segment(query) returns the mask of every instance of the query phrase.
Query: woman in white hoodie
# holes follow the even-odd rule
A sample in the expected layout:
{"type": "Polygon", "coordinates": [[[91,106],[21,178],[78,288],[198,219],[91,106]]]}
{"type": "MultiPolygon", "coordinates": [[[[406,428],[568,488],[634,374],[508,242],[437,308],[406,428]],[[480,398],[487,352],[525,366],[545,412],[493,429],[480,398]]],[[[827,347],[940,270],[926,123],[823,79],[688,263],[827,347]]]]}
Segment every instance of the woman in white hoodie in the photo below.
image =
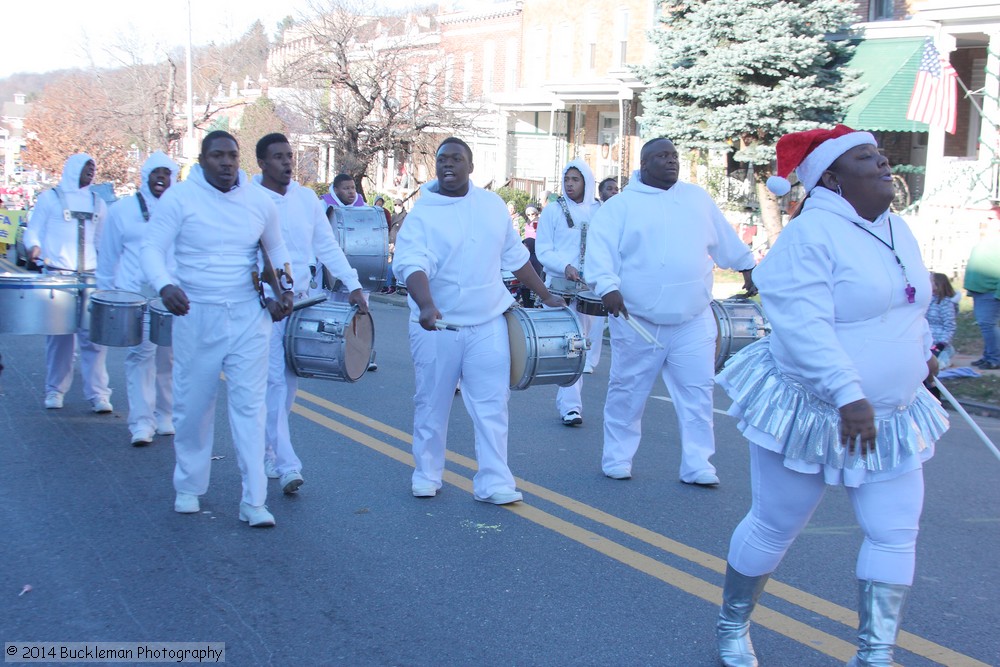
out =
{"type": "MultiPolygon", "coordinates": [[[[148,222],[158,206],[160,197],[175,181],[179,166],[162,151],[155,151],[142,165],[139,193],[116,202],[111,208],[102,233],[98,258],[97,285],[100,290],[119,289],[155,298],[156,292],[146,279],[140,256],[142,242],[149,228],[148,222]]],[[[157,345],[148,340],[149,316],[147,311],[143,320],[144,339],[140,344],[129,348],[125,358],[127,393],[129,404],[128,422],[132,446],[143,446],[152,443],[154,434],[169,435],[174,433],[173,420],[172,377],[173,347],[157,345]]],[[[173,275],[176,267],[171,253],[167,253],[168,273],[173,275]]]]}

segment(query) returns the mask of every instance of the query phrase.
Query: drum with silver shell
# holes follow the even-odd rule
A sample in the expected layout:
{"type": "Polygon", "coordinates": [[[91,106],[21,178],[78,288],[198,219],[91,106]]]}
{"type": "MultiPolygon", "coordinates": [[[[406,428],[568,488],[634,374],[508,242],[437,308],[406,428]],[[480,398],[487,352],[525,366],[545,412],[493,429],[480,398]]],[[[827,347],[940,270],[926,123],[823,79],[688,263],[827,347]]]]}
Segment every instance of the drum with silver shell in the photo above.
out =
{"type": "Polygon", "coordinates": [[[299,377],[316,378],[356,383],[367,371],[374,341],[374,324],[370,314],[360,314],[354,304],[327,301],[294,311],[287,321],[283,342],[287,367],[299,377]]]}
{"type": "Polygon", "coordinates": [[[569,307],[536,309],[513,307],[504,313],[507,325],[511,360],[510,389],[521,390],[533,385],[554,384],[569,386],[575,383],[582,375],[589,343],[584,336],[578,319],[569,307]]]}
{"type": "Polygon", "coordinates": [[[762,307],[757,303],[749,299],[734,297],[723,300],[712,300],[711,306],[718,330],[716,346],[715,369],[717,373],[722,369],[729,358],[747,346],[769,334],[771,329],[762,307]]]}
{"type": "Polygon", "coordinates": [[[75,275],[1,273],[0,278],[0,334],[35,335],[63,335],[76,333],[80,316],[77,309],[78,283],[75,275]]]}
{"type": "Polygon", "coordinates": [[[166,307],[160,297],[149,301],[147,307],[149,315],[149,340],[158,346],[168,347],[172,346],[172,321],[173,315],[166,307]]]}
{"type": "MultiPolygon", "coordinates": [[[[384,210],[379,207],[366,206],[360,207],[333,206],[328,209],[328,218],[337,240],[350,264],[357,272],[362,289],[374,292],[379,290],[384,285],[388,263],[388,231],[384,210]]],[[[345,286],[338,280],[334,280],[324,266],[324,281],[327,287],[335,291],[345,291],[345,286]]]]}
{"type": "Polygon", "coordinates": [[[114,347],[130,347],[140,344],[143,339],[143,320],[147,299],[140,294],[122,290],[98,290],[90,296],[88,306],[90,317],[89,336],[92,343],[114,347]]]}
{"type": "Polygon", "coordinates": [[[564,278],[558,278],[553,276],[549,278],[548,290],[553,294],[562,297],[568,301],[575,297],[580,292],[586,289],[586,284],[579,281],[571,280],[564,278]]]}

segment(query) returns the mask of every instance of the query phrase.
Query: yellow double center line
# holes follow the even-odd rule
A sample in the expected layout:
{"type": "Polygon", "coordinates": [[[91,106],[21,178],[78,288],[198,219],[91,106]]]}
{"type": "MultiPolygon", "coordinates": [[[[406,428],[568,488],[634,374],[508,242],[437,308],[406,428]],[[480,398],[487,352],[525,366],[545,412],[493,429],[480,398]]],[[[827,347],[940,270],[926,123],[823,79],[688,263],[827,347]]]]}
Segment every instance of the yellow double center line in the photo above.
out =
{"type": "MultiPolygon", "coordinates": [[[[515,514],[716,606],[721,603],[721,588],[528,504],[524,502],[501,507],[515,514]]],[[[575,514],[714,572],[724,574],[726,561],[523,479],[517,478],[518,488],[575,514]]],[[[840,661],[848,661],[855,653],[855,645],[759,604],[754,612],[753,622],[840,661]]],[[[766,593],[854,629],[857,623],[856,612],[772,579],[766,585],[766,593]]],[[[296,402],[293,412],[408,466],[414,466],[411,452],[369,435],[296,402]]],[[[900,632],[896,645],[910,652],[951,667],[989,667],[988,664],[907,632],[900,632]]],[[[410,434],[299,389],[298,398],[409,445],[413,442],[410,434]]],[[[469,478],[446,469],[442,480],[471,493],[473,484],[469,478]]],[[[470,470],[476,470],[476,462],[468,457],[448,451],[448,461],[470,470]]]]}

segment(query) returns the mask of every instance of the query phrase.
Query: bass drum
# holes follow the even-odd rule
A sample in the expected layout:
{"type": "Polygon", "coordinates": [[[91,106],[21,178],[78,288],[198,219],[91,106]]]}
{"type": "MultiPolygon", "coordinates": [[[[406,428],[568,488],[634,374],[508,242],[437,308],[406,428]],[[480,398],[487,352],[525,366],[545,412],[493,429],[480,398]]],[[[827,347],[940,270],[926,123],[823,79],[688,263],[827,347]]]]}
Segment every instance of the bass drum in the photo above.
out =
{"type": "Polygon", "coordinates": [[[722,369],[729,358],[747,346],[769,334],[771,329],[762,307],[754,301],[742,298],[731,298],[723,300],[712,300],[711,306],[718,330],[716,348],[715,369],[717,374],[722,369]]]}
{"type": "MultiPolygon", "coordinates": [[[[338,242],[350,264],[357,272],[362,289],[376,293],[384,285],[388,266],[388,232],[384,210],[378,207],[347,207],[335,206],[328,209],[328,218],[338,242]]],[[[345,287],[339,280],[335,280],[324,266],[324,281],[332,291],[345,291],[345,287]]]]}
{"type": "Polygon", "coordinates": [[[50,274],[40,275],[1,273],[0,278],[0,334],[35,335],[62,335],[75,333],[79,320],[77,308],[78,282],[75,276],[50,274]]]}
{"type": "Polygon", "coordinates": [[[569,386],[575,383],[582,375],[589,343],[583,335],[579,321],[569,307],[534,309],[515,307],[503,313],[507,323],[511,362],[510,389],[522,390],[532,385],[554,384],[569,386]]]}
{"type": "Polygon", "coordinates": [[[121,290],[95,291],[90,297],[88,307],[91,316],[90,329],[90,340],[96,344],[114,347],[131,347],[141,344],[143,337],[143,320],[147,299],[140,294],[121,290]]]}
{"type": "Polygon", "coordinates": [[[287,322],[283,341],[287,367],[299,377],[326,379],[356,383],[367,371],[374,341],[374,324],[370,314],[361,315],[355,305],[345,303],[324,302],[294,311],[287,322]]]}

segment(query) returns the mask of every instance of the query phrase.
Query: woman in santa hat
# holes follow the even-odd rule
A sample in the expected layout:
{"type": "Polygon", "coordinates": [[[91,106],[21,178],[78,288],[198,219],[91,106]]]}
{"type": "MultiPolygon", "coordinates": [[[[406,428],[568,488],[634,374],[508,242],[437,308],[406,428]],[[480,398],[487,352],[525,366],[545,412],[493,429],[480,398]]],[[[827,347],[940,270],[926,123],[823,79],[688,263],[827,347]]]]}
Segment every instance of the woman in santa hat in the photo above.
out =
{"type": "Polygon", "coordinates": [[[793,170],[808,193],[797,217],[786,228],[753,275],[773,332],[731,359],[717,380],[734,400],[731,411],[751,445],[752,507],[732,536],[716,637],[724,666],[751,667],[758,665],[748,633],[750,615],[765,584],[820,502],[827,485],[844,486],[865,536],[855,567],[859,590],[859,649],[850,666],[890,665],[902,607],[913,578],[916,540],[923,499],[923,463],[933,455],[935,442],[948,427],[946,414],[921,383],[938,371],[924,314],[931,296],[929,275],[922,262],[917,243],[904,221],[887,210],[894,194],[889,166],[871,134],[839,125],[831,130],[820,129],[784,135],[777,144],[778,177],[769,178],[768,187],[780,196],[789,190],[788,176],[793,170]]]}

